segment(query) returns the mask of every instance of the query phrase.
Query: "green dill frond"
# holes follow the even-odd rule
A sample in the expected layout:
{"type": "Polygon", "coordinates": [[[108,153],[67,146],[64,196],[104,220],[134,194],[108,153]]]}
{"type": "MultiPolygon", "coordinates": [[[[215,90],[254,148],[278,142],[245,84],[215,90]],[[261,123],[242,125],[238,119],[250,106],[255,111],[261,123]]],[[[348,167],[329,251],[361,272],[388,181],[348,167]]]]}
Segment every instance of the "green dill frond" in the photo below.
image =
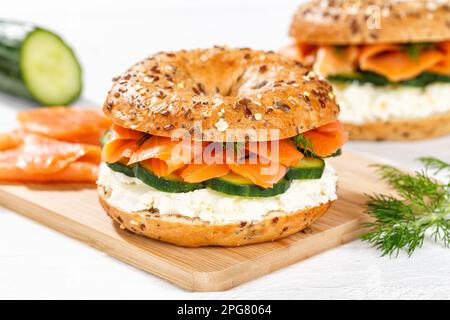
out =
{"type": "Polygon", "coordinates": [[[318,157],[315,153],[314,149],[314,145],[310,139],[301,134],[298,135],[292,138],[292,140],[299,151],[301,151],[305,156],[310,157],[318,157]]]}
{"type": "Polygon", "coordinates": [[[409,44],[404,44],[403,47],[409,57],[414,60],[417,60],[422,52],[425,51],[436,48],[436,45],[433,43],[407,43],[409,44]]]}
{"type": "Polygon", "coordinates": [[[432,178],[427,175],[426,172],[417,172],[413,174],[406,173],[394,167],[387,165],[374,165],[377,169],[377,171],[382,179],[387,182],[389,186],[396,190],[396,192],[407,200],[412,201],[423,206],[427,206],[427,203],[429,203],[430,199],[436,200],[443,197],[445,191],[442,185],[432,178]]]}
{"type": "MultiPolygon", "coordinates": [[[[382,179],[395,191],[395,195],[374,195],[368,197],[367,206],[367,213],[374,218],[375,222],[365,223],[369,231],[361,237],[381,251],[382,255],[397,256],[400,251],[405,251],[410,257],[418,248],[422,247],[425,238],[429,231],[431,240],[442,243],[446,247],[450,247],[450,182],[444,184],[429,176],[426,170],[413,173],[407,173],[388,165],[376,165],[377,171],[382,179]]],[[[436,171],[449,170],[449,165],[441,160],[428,157],[418,159],[428,168],[436,171]]]]}
{"type": "Polygon", "coordinates": [[[419,161],[425,166],[427,170],[434,170],[434,174],[437,174],[443,171],[448,171],[448,174],[450,174],[450,163],[445,162],[439,159],[438,159],[431,157],[421,157],[417,159],[419,161]]]}

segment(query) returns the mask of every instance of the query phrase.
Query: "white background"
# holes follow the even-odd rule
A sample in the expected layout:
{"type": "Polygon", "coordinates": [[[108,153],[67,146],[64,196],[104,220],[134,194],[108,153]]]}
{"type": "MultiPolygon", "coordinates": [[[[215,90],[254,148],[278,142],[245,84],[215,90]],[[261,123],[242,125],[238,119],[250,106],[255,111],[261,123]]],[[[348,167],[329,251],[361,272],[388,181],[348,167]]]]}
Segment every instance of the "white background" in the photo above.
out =
{"type": "MultiPolygon", "coordinates": [[[[103,253],[7,210],[0,208],[0,298],[116,298],[175,299],[179,298],[198,299],[216,298],[247,299],[288,299],[351,298],[355,299],[406,298],[450,298],[450,250],[428,242],[411,259],[401,255],[398,259],[380,258],[379,253],[361,241],[356,241],[314,257],[226,292],[212,293],[190,293],[148,274],[109,257],[103,253]]],[[[78,105],[96,106],[101,104],[111,84],[111,78],[122,72],[133,63],[150,54],[162,50],[201,47],[223,44],[275,50],[288,43],[287,32],[292,13],[300,1],[248,1],[175,0],[155,1],[96,1],[14,0],[1,5],[0,17],[32,21],[58,32],[73,46],[83,65],[85,85],[83,98],[78,105]]],[[[417,164],[413,160],[418,156],[433,155],[450,161],[450,137],[414,143],[350,143],[346,149],[361,152],[405,168],[414,169],[417,164]]],[[[0,94],[0,130],[6,130],[14,125],[15,111],[31,106],[28,102],[0,94]]]]}

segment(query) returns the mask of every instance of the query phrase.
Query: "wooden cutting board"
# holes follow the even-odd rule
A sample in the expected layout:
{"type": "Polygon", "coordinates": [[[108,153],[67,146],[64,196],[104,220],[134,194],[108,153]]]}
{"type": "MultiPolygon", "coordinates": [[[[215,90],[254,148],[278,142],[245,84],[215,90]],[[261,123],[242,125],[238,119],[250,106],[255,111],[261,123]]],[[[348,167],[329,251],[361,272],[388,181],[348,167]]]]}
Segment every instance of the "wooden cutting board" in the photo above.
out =
{"type": "Polygon", "coordinates": [[[72,237],[76,238],[121,260],[169,281],[183,288],[193,291],[220,291],[228,289],[357,238],[362,233],[361,224],[366,218],[364,214],[365,193],[382,192],[384,188],[368,165],[373,162],[360,156],[346,152],[343,156],[330,160],[339,173],[339,198],[328,212],[307,230],[278,241],[233,248],[210,247],[202,248],[183,248],[134,235],[117,227],[106,215],[98,203],[95,187],[78,185],[0,185],[0,204],[72,237]]]}

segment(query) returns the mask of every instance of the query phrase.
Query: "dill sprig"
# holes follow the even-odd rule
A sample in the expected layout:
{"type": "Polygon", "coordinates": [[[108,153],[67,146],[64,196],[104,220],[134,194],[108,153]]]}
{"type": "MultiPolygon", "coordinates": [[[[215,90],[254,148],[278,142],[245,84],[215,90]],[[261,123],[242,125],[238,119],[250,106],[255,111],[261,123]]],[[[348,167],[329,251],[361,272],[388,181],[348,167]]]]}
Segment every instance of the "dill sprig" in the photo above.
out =
{"type": "MultiPolygon", "coordinates": [[[[315,148],[313,142],[302,134],[300,134],[291,138],[297,148],[301,153],[307,157],[318,158],[324,158],[317,155],[314,150],[315,148]]],[[[328,156],[326,156],[326,158],[339,156],[342,154],[342,150],[340,148],[337,150],[332,154],[328,156]]]]}
{"type": "Polygon", "coordinates": [[[314,145],[310,139],[306,137],[302,134],[298,134],[298,135],[292,138],[293,141],[298,150],[302,152],[305,156],[310,157],[319,157],[315,154],[314,149],[314,145]]]}
{"type": "Polygon", "coordinates": [[[421,157],[417,159],[417,160],[423,163],[428,170],[434,170],[434,174],[437,174],[441,172],[447,170],[449,175],[450,173],[450,164],[438,159],[431,157],[421,157]]]}
{"type": "Polygon", "coordinates": [[[413,60],[417,60],[420,56],[420,54],[424,51],[434,49],[437,47],[434,43],[407,43],[409,44],[404,44],[403,47],[409,57],[413,60]]]}
{"type": "Polygon", "coordinates": [[[450,164],[438,159],[430,157],[425,157],[417,159],[424,165],[425,170],[409,173],[404,172],[394,167],[386,165],[375,165],[382,179],[395,190],[396,195],[376,195],[370,196],[367,202],[368,214],[375,218],[375,222],[371,222],[364,224],[370,229],[362,238],[381,251],[382,255],[397,256],[403,249],[410,257],[414,251],[422,246],[427,234],[434,242],[441,242],[445,247],[450,247],[450,181],[445,184],[438,181],[428,175],[432,170],[434,173],[446,171],[450,174],[450,164]]]}

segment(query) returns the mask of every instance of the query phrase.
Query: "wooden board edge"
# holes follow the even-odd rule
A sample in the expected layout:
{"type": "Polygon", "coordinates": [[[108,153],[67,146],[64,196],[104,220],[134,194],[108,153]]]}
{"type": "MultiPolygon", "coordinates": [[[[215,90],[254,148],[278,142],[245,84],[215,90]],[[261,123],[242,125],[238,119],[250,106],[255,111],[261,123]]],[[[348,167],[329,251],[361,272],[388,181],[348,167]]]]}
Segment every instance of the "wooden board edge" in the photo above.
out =
{"type": "Polygon", "coordinates": [[[327,234],[318,233],[314,236],[295,242],[291,245],[271,252],[255,260],[241,263],[224,270],[212,272],[194,272],[193,276],[194,280],[194,286],[188,290],[195,292],[216,292],[225,291],[280,269],[331,249],[337,247],[342,244],[350,242],[358,238],[365,230],[360,224],[367,220],[363,217],[326,231],[327,234]],[[309,254],[299,254],[305,247],[309,247],[309,254]],[[261,268],[254,268],[255,264],[261,268]],[[273,259],[275,254],[278,259],[273,259]],[[316,241],[320,238],[320,242],[316,241]]]}
{"type": "Polygon", "coordinates": [[[99,237],[97,232],[88,226],[61,216],[51,211],[36,204],[22,201],[20,197],[0,189],[0,205],[35,221],[74,239],[78,240],[113,257],[118,260],[163,279],[181,288],[191,291],[195,288],[195,278],[190,270],[184,270],[179,266],[175,266],[150,255],[142,250],[136,249],[125,257],[122,253],[126,250],[130,251],[129,247],[123,249],[123,243],[113,238],[103,234],[99,237]],[[135,258],[138,255],[140,259],[135,258]],[[45,219],[41,218],[45,215],[45,219]]]}
{"type": "Polygon", "coordinates": [[[320,233],[269,253],[255,260],[244,262],[222,270],[210,272],[193,272],[189,270],[184,270],[179,266],[175,266],[156,257],[150,255],[142,250],[136,249],[125,257],[122,253],[130,248],[123,248],[123,243],[104,234],[99,236],[97,232],[88,226],[69,219],[31,202],[25,202],[18,196],[0,189],[0,203],[12,210],[68,236],[81,241],[121,261],[159,277],[177,286],[192,292],[202,292],[225,291],[244,283],[255,279],[307,258],[356,239],[364,231],[359,225],[365,220],[363,216],[333,229],[327,230],[326,234],[320,233]],[[295,252],[301,252],[305,247],[309,247],[310,253],[300,255],[295,252]],[[255,269],[254,265],[263,266],[255,269]],[[316,243],[321,243],[320,247],[316,243]],[[274,259],[275,254],[278,258],[274,259]]]}

